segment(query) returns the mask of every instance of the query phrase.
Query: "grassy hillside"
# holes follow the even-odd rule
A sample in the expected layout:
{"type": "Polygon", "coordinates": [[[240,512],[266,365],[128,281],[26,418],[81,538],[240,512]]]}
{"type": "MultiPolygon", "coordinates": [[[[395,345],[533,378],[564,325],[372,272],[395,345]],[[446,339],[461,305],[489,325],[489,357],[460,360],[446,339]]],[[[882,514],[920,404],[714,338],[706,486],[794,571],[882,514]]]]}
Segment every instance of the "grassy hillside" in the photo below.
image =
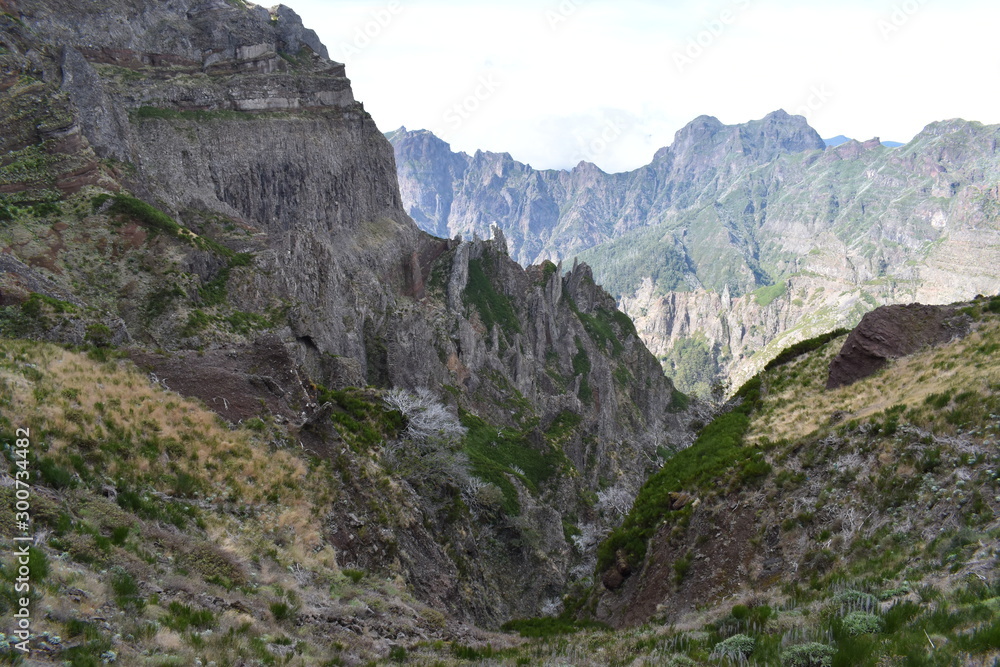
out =
{"type": "MultiPolygon", "coordinates": [[[[996,570],[1000,532],[1000,365],[1000,318],[985,300],[967,310],[978,321],[970,337],[892,363],[877,375],[836,392],[823,390],[828,362],[843,342],[842,336],[772,368],[742,392],[742,405],[707,426],[695,446],[672,459],[645,485],[629,518],[602,549],[602,568],[622,552],[635,571],[619,590],[567,601],[562,618],[511,624],[528,638],[476,631],[415,600],[406,581],[339,563],[326,513],[348,494],[380,516],[370,527],[360,518],[353,534],[362,541],[378,524],[406,526],[415,519],[393,474],[426,481],[437,472],[412,467],[419,460],[372,445],[403,430],[405,422],[376,391],[327,392],[343,451],[325,462],[303,450],[281,426],[256,419],[231,428],[197,402],[179,397],[102,348],[73,348],[15,340],[0,341],[0,418],[7,464],[1,502],[14,507],[10,477],[19,471],[15,429],[31,429],[31,511],[37,538],[31,553],[34,656],[80,665],[258,664],[559,664],[592,665],[670,664],[847,665],[991,665],[1000,655],[1000,588],[996,570]],[[628,630],[583,629],[573,615],[600,614],[623,603],[646,615],[628,630]]],[[[477,441],[486,425],[469,422],[470,440],[455,444],[483,467],[493,452],[477,441]]],[[[13,559],[3,560],[1,606],[8,619],[17,603],[13,559]]],[[[4,538],[21,534],[11,511],[1,514],[4,538]]],[[[507,502],[500,493],[480,501],[499,513],[507,502]]]]}
{"type": "MultiPolygon", "coordinates": [[[[768,370],[743,389],[736,409],[716,417],[692,448],[674,458],[646,483],[625,523],[602,545],[599,572],[625,560],[633,573],[614,591],[604,590],[589,602],[600,619],[617,613],[648,626],[626,632],[658,659],[648,664],[718,664],[723,655],[742,656],[752,664],[837,665],[992,665],[1000,656],[1000,578],[997,573],[1000,533],[1000,328],[1000,300],[974,302],[965,310],[976,322],[969,337],[895,361],[873,377],[831,392],[824,389],[829,362],[843,344],[844,335],[768,370]],[[696,662],[664,661],[674,651],[696,662]]],[[[625,664],[621,633],[611,643],[625,664]]]]}
{"type": "MultiPolygon", "coordinates": [[[[398,489],[370,455],[356,456],[362,445],[362,428],[344,428],[343,454],[325,461],[307,454],[280,426],[255,419],[233,429],[199,403],[166,390],[130,365],[97,348],[79,351],[39,342],[0,339],[0,423],[5,457],[0,479],[0,530],[5,540],[23,533],[15,522],[13,477],[20,468],[31,472],[31,532],[37,535],[31,551],[32,656],[73,665],[191,665],[195,664],[320,665],[360,664],[391,653],[399,658],[421,638],[453,639],[456,623],[413,598],[405,581],[340,565],[330,540],[328,514],[345,495],[366,498],[358,487],[371,487],[385,503],[376,507],[388,525],[407,520],[398,489]],[[27,462],[19,465],[16,429],[31,429],[27,462]]],[[[7,554],[0,569],[0,614],[9,621],[17,604],[15,560],[7,554]]],[[[398,426],[391,410],[379,407],[376,422],[387,431],[398,426]]],[[[0,661],[18,663],[18,654],[4,641],[0,661]]],[[[465,642],[475,644],[483,633],[466,628],[465,642]]],[[[355,409],[372,404],[336,396],[355,409]]],[[[12,641],[13,626],[4,622],[5,639],[12,641]]],[[[338,406],[341,425],[353,418],[338,406]]],[[[517,642],[499,637],[492,645],[517,642]]],[[[356,537],[364,539],[364,524],[356,537]]]]}

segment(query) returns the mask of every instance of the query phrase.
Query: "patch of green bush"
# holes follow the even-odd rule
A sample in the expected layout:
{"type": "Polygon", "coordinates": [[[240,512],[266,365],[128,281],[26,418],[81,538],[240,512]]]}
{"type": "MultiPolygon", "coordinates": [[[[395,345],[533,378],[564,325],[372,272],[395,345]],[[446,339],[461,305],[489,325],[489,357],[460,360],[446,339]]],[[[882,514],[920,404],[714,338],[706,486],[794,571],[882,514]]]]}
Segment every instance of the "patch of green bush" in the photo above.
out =
{"type": "Polygon", "coordinates": [[[735,395],[743,401],[738,407],[717,417],[703,429],[692,446],[679,452],[665,463],[641,488],[633,506],[625,520],[598,548],[598,572],[605,570],[614,562],[616,553],[621,549],[633,565],[640,563],[645,555],[647,542],[661,522],[671,516],[671,492],[687,491],[692,493],[719,484],[727,477],[741,485],[751,484],[769,474],[771,469],[760,451],[743,445],[743,438],[750,424],[750,415],[759,403],[760,377],[756,376],[735,395]]]}
{"type": "Polygon", "coordinates": [[[766,307],[770,305],[776,300],[784,296],[787,292],[787,283],[783,281],[774,285],[766,286],[760,288],[753,292],[754,298],[757,304],[762,307],[766,307]]]}
{"type": "Polygon", "coordinates": [[[872,613],[861,611],[849,612],[842,620],[843,629],[853,636],[865,634],[876,634],[881,632],[884,626],[882,618],[872,613]]]}
{"type": "Polygon", "coordinates": [[[520,507],[517,497],[517,490],[509,480],[508,475],[516,475],[530,491],[537,492],[539,486],[557,473],[566,461],[565,456],[546,443],[544,452],[532,446],[525,433],[507,429],[500,430],[474,415],[464,412],[460,415],[462,425],[467,428],[463,449],[468,456],[475,476],[500,488],[504,495],[503,510],[512,517],[520,514],[520,507]]]}
{"type": "Polygon", "coordinates": [[[831,667],[835,649],[828,645],[816,642],[789,647],[781,653],[781,664],[785,667],[831,667]]]}
{"type": "Polygon", "coordinates": [[[717,643],[713,649],[712,655],[739,661],[746,660],[752,653],[756,645],[756,640],[751,636],[744,634],[736,634],[717,643]]]}
{"type": "Polygon", "coordinates": [[[561,616],[559,617],[544,617],[525,619],[517,619],[506,622],[500,628],[505,632],[516,632],[521,636],[527,638],[541,638],[575,633],[585,630],[611,630],[608,626],[597,621],[569,619],[561,616]]]}
{"type": "Polygon", "coordinates": [[[469,278],[463,296],[465,303],[474,307],[478,312],[487,330],[492,330],[494,325],[498,325],[503,332],[509,336],[522,331],[517,315],[508,297],[496,290],[488,277],[487,271],[492,272],[493,259],[489,255],[481,259],[474,259],[469,261],[469,278]]]}
{"type": "Polygon", "coordinates": [[[841,328],[797,343],[783,350],[765,366],[765,371],[772,370],[780,366],[788,363],[808,353],[818,349],[824,346],[832,340],[849,333],[848,329],[841,328]]]}
{"type": "Polygon", "coordinates": [[[110,581],[116,604],[123,609],[128,608],[142,610],[145,606],[145,600],[141,595],[140,587],[132,575],[120,568],[113,568],[110,581]]]}
{"type": "Polygon", "coordinates": [[[192,628],[200,630],[212,629],[216,626],[217,620],[213,612],[207,609],[196,610],[175,600],[168,605],[168,614],[161,618],[160,622],[167,627],[175,631],[183,633],[192,628]]]}

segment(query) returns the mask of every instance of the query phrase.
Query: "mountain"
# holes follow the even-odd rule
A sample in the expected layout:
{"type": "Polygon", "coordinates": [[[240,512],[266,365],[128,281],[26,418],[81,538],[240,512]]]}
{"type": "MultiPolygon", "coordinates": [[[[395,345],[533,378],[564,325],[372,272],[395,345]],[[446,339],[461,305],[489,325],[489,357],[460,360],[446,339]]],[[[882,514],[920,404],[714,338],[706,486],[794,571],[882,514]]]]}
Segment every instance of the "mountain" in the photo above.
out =
{"type": "MultiPolygon", "coordinates": [[[[843,135],[837,135],[836,137],[824,139],[824,142],[827,147],[835,147],[850,142],[852,139],[843,135]]],[[[890,141],[882,141],[880,145],[890,148],[894,148],[906,145],[900,142],[890,141]]]]}
{"type": "MultiPolygon", "coordinates": [[[[290,9],[218,0],[0,1],[0,443],[0,534],[15,545],[0,562],[0,660],[14,664],[340,665],[383,664],[713,664],[723,660],[767,664],[988,664],[1000,650],[996,582],[999,299],[876,310],[850,335],[832,333],[785,350],[718,412],[677,392],[587,264],[518,266],[499,227],[486,239],[445,240],[420,231],[402,209],[390,145],[353,95],[344,71],[290,9]]],[[[777,116],[745,129],[702,119],[690,138],[736,170],[816,140],[794,119],[777,116]],[[791,135],[766,138],[780,125],[791,135]]],[[[663,153],[661,171],[717,169],[680,145],[663,153]]],[[[724,182],[705,172],[694,180],[710,192],[724,182]]],[[[700,194],[679,186],[668,197],[697,202],[700,194]]],[[[963,154],[936,143],[939,162],[963,154]]]]}
{"type": "MultiPolygon", "coordinates": [[[[465,637],[470,622],[486,627],[557,604],[567,587],[590,572],[597,540],[573,541],[609,529],[617,515],[608,508],[614,493],[628,497],[670,452],[690,444],[693,405],[675,389],[587,265],[521,267],[509,258],[502,231],[487,240],[448,241],[421,232],[402,209],[391,147],[351,90],[345,71],[291,9],[217,0],[3,1],[0,19],[0,324],[5,362],[0,427],[7,447],[0,486],[13,487],[18,429],[29,429],[36,447],[20,464],[32,467],[37,574],[32,647],[52,660],[95,659],[109,651],[127,665],[157,654],[191,665],[199,655],[234,661],[356,662],[386,656],[400,637],[465,637]]],[[[4,578],[3,618],[18,600],[4,578]]],[[[4,514],[5,538],[19,530],[4,514]]]]}
{"type": "Polygon", "coordinates": [[[672,145],[658,152],[651,164],[625,174],[607,174],[584,162],[571,171],[535,171],[502,153],[456,154],[429,133],[401,131],[392,136],[405,206],[418,222],[443,233],[482,236],[493,223],[505,231],[514,258],[523,263],[576,256],[593,266],[595,275],[636,322],[640,334],[682,390],[705,394],[721,377],[737,387],[784,347],[832,328],[855,325],[864,313],[881,304],[913,302],[942,303],[1000,291],[1000,229],[997,225],[1000,127],[959,120],[932,123],[903,148],[887,149],[876,139],[828,148],[803,118],[776,112],[761,120],[729,127],[710,117],[700,117],[678,132],[672,145]]]}

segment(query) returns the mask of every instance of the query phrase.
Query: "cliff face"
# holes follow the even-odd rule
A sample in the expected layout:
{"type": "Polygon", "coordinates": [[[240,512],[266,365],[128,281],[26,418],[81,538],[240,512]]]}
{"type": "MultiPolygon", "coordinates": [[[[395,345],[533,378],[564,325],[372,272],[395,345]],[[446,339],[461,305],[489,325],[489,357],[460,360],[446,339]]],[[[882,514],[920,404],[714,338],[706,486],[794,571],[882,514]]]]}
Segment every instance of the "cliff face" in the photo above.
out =
{"type": "Polygon", "coordinates": [[[672,211],[685,209],[721,190],[751,167],[769,163],[779,155],[823,148],[823,142],[801,117],[794,117],[780,111],[746,125],[725,126],[713,117],[701,116],[676,133],[674,144],[657,152],[651,164],[629,173],[607,174],[585,161],[569,172],[553,170],[539,171],[516,161],[509,155],[478,151],[473,155],[451,153],[448,145],[427,131],[410,132],[404,128],[389,134],[395,150],[406,208],[418,223],[462,235],[484,234],[491,224],[497,224],[510,239],[512,256],[524,264],[570,258],[582,251],[673,216],[672,211]]]}
{"type": "Polygon", "coordinates": [[[627,174],[606,174],[585,162],[571,171],[535,171],[503,154],[454,154],[425,133],[398,132],[393,135],[407,209],[457,233],[471,234],[495,222],[509,235],[513,256],[524,264],[546,257],[581,257],[636,321],[640,334],[674,378],[687,363],[683,352],[703,343],[711,357],[711,369],[737,386],[786,345],[837,326],[854,326],[865,312],[879,305],[915,301],[940,304],[1000,290],[1000,278],[994,268],[1000,260],[998,127],[956,120],[931,124],[908,145],[890,150],[877,141],[849,142],[828,150],[802,118],[776,112],[761,120],[729,127],[711,117],[700,117],[678,132],[672,145],[658,152],[650,164],[627,174]],[[433,215],[426,212],[427,201],[442,202],[433,215]]]}
{"type": "Polygon", "coordinates": [[[484,624],[531,614],[560,597],[574,567],[589,558],[595,544],[571,545],[577,525],[603,526],[614,519],[592,500],[601,483],[634,491],[665,448],[687,444],[686,419],[670,411],[675,391],[630,325],[582,264],[564,276],[551,264],[524,270],[506,256],[506,240],[458,242],[435,239],[418,230],[402,210],[391,147],[353,96],[342,65],[329,61],[324,48],[291,10],[217,1],[59,3],[27,0],[6,4],[3,19],[3,194],[3,325],[5,334],[133,347],[131,355],[171,387],[196,396],[231,421],[260,417],[288,427],[290,437],[336,465],[349,489],[321,520],[324,537],[340,551],[340,562],[400,575],[427,601],[484,624]],[[408,477],[391,464],[399,434],[389,429],[373,441],[362,437],[361,415],[381,414],[387,388],[416,392],[424,387],[462,419],[470,435],[457,446],[458,477],[408,477]],[[464,502],[487,486],[498,506],[464,502]],[[324,388],[373,387],[363,394],[328,393],[324,388]],[[519,457],[542,461],[532,470],[519,457]]]}

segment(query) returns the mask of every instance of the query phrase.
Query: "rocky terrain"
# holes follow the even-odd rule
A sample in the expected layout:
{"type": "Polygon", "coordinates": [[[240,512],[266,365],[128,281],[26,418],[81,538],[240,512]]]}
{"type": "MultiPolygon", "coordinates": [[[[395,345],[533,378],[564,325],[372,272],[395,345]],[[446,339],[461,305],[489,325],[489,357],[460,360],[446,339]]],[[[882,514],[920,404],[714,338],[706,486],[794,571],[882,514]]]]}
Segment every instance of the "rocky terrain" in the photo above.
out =
{"type": "Polygon", "coordinates": [[[885,664],[885,660],[903,660],[902,664],[991,664],[1000,654],[997,608],[998,529],[1000,375],[995,362],[1000,334],[1000,297],[944,307],[884,307],[871,312],[854,332],[829,339],[825,337],[786,352],[738,392],[729,409],[704,429],[695,445],[674,457],[644,485],[628,517],[601,548],[602,581],[589,601],[596,617],[618,626],[653,625],[649,646],[699,659],[666,664],[698,664],[729,649],[758,664],[885,664]],[[863,345],[869,352],[875,339],[885,354],[879,372],[827,389],[827,383],[863,345]],[[798,644],[825,654],[795,663],[788,652],[798,644]]]}
{"type": "Polygon", "coordinates": [[[856,324],[864,313],[879,305],[913,302],[942,304],[1000,291],[999,264],[1000,163],[996,150],[1000,128],[959,120],[932,123],[904,147],[888,148],[875,139],[828,148],[803,119],[778,111],[758,121],[728,127],[712,117],[700,117],[678,132],[672,145],[659,151],[649,165],[628,173],[608,174],[585,162],[570,171],[537,171],[502,153],[456,153],[429,132],[400,130],[388,134],[394,145],[405,208],[425,230],[481,236],[494,223],[507,235],[513,256],[523,264],[578,256],[593,266],[596,279],[610,291],[636,323],[640,335],[682,390],[705,394],[721,378],[734,390],[786,346],[832,329],[856,324]]]}
{"type": "Polygon", "coordinates": [[[53,660],[114,651],[130,665],[165,655],[189,665],[203,647],[213,655],[268,661],[300,654],[306,664],[387,655],[398,638],[472,632],[463,623],[490,627],[558,605],[565,590],[591,572],[597,539],[618,519],[621,503],[667,455],[690,443],[688,400],[674,390],[613,299],[596,284],[587,265],[521,267],[509,258],[502,232],[490,240],[444,241],[420,231],[402,209],[391,147],[353,94],[344,72],[291,9],[217,0],[64,2],[4,1],[0,18],[0,249],[0,330],[10,343],[1,424],[5,438],[28,424],[39,449],[31,456],[45,513],[36,517],[38,560],[53,564],[35,604],[51,619],[36,628],[71,639],[62,645],[36,636],[34,646],[53,660]],[[252,647],[248,637],[267,634],[276,641],[252,647]],[[132,587],[124,598],[111,595],[119,580],[132,587]],[[312,638],[282,639],[300,628],[312,638]],[[205,552],[208,565],[184,556],[205,552]]]}
{"type": "MultiPolygon", "coordinates": [[[[706,664],[755,661],[759,664],[990,664],[1000,649],[996,622],[998,299],[978,299],[946,310],[884,311],[854,337],[860,350],[882,354],[881,370],[844,388],[824,390],[843,336],[828,336],[785,351],[718,415],[677,391],[588,264],[541,261],[524,269],[504,227],[450,241],[421,232],[403,210],[391,146],[353,95],[345,72],[287,6],[266,10],[238,0],[104,1],[0,0],[0,443],[0,535],[29,539],[30,591],[19,591],[16,559],[0,559],[0,662],[31,665],[706,664]],[[25,475],[31,482],[28,526],[13,512],[25,475]],[[27,594],[32,634],[18,638],[13,620],[27,594]]],[[[753,162],[772,166],[814,141],[796,119],[779,114],[747,127],[727,128],[702,118],[686,142],[662,154],[664,174],[692,166],[699,188],[714,188],[713,161],[723,159],[734,174],[753,162]]],[[[696,202],[698,188],[677,188],[669,201],[696,202]]]]}

